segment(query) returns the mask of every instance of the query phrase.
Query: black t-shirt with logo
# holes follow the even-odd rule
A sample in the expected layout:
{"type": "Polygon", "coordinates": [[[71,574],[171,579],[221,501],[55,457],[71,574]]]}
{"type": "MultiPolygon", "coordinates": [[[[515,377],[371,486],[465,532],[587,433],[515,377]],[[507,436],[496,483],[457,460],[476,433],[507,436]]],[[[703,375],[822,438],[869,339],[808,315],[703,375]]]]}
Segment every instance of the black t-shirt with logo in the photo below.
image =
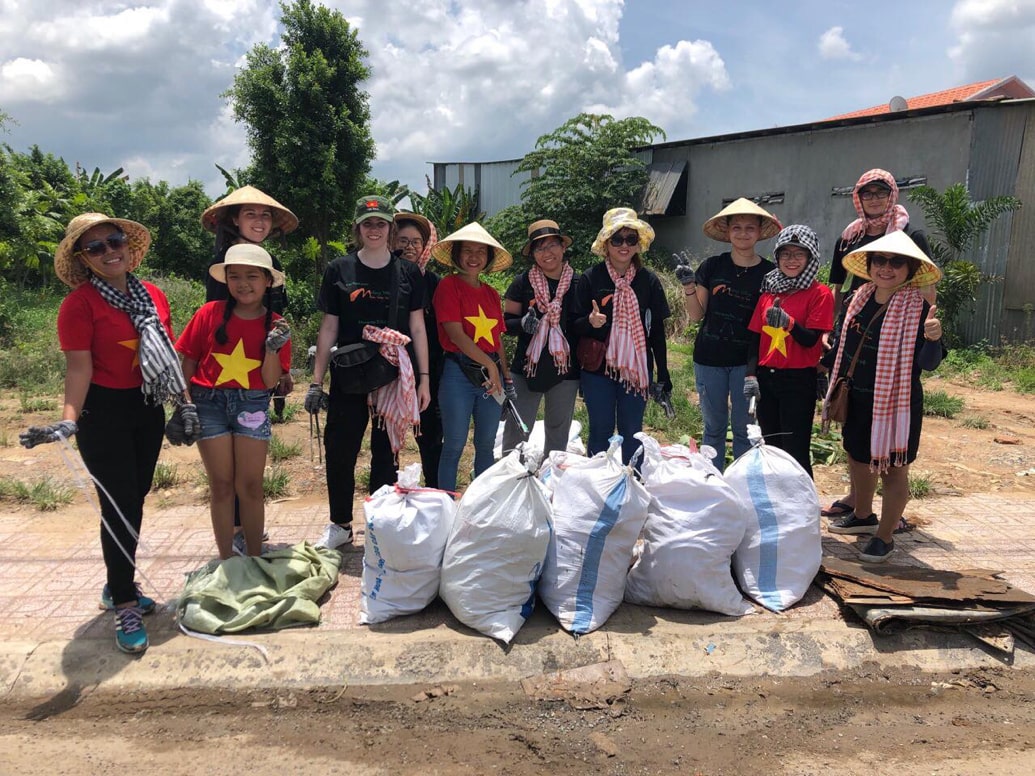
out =
{"type": "Polygon", "coordinates": [[[694,362],[706,366],[729,367],[747,364],[750,343],[755,335],[749,331],[748,326],[761,293],[761,284],[766,274],[776,267],[771,261],[763,259],[754,267],[741,267],[734,263],[730,252],[708,257],[696,271],[696,283],[709,291],[708,304],[695,342],[694,362]]]}

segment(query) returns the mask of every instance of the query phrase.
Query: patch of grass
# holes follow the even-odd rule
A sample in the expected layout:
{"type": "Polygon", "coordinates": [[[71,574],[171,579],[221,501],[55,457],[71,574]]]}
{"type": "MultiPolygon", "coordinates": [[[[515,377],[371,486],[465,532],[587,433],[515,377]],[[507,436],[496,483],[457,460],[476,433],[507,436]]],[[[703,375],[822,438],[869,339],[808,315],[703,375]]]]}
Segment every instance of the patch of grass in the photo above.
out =
{"type": "Polygon", "coordinates": [[[28,390],[23,388],[19,392],[19,397],[20,411],[24,414],[42,413],[56,410],[57,406],[57,402],[52,398],[34,395],[31,395],[28,390]]]}
{"type": "Polygon", "coordinates": [[[271,435],[269,446],[269,452],[270,458],[273,462],[278,463],[301,455],[302,450],[300,443],[288,443],[282,440],[276,435],[271,435]]]}
{"type": "Polygon", "coordinates": [[[0,478],[0,500],[11,501],[30,504],[40,511],[53,511],[72,502],[75,493],[72,487],[58,483],[46,476],[32,483],[28,483],[10,478],[0,478]]]}
{"type": "Polygon", "coordinates": [[[945,391],[933,390],[926,393],[924,397],[924,415],[938,417],[953,418],[963,410],[964,402],[962,398],[950,396],[945,391]]]}
{"type": "Polygon", "coordinates": [[[268,500],[284,497],[289,493],[289,476],[288,472],[276,466],[267,469],[263,477],[263,488],[264,498],[268,500]]]}
{"type": "Polygon", "coordinates": [[[987,418],[981,416],[970,415],[961,417],[961,425],[966,428],[982,430],[987,429],[990,424],[987,418]]]}
{"type": "Polygon", "coordinates": [[[1012,378],[1016,391],[1023,394],[1035,393],[1035,366],[1028,366],[1018,369],[1013,373],[1012,378]]]}
{"type": "Polygon", "coordinates": [[[822,433],[820,424],[814,424],[810,447],[811,457],[814,464],[832,465],[847,462],[847,456],[841,443],[841,434],[832,429],[826,433],[822,433]]]}
{"type": "Polygon", "coordinates": [[[271,422],[275,425],[288,423],[293,420],[301,408],[301,404],[286,402],[285,404],[282,415],[278,415],[273,409],[271,400],[270,416],[271,422]]]}
{"type": "Polygon", "coordinates": [[[908,477],[908,485],[910,497],[914,499],[922,499],[932,495],[933,489],[930,477],[927,473],[911,472],[908,477]]]}
{"type": "Polygon", "coordinates": [[[159,462],[156,467],[152,483],[154,490],[166,490],[170,489],[179,483],[180,477],[177,465],[159,462]]]}

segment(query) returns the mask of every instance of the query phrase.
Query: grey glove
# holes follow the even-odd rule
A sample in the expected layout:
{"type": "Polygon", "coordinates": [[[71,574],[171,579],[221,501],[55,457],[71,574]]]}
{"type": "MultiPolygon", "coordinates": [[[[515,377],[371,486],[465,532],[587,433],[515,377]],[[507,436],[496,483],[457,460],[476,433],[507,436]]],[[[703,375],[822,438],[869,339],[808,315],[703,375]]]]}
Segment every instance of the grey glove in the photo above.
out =
{"type": "Polygon", "coordinates": [[[291,335],[290,325],[285,319],[281,318],[273,322],[271,328],[267,334],[265,346],[267,351],[278,353],[289,340],[291,335]]]}
{"type": "Polygon", "coordinates": [[[757,401],[760,397],[760,391],[758,381],[756,376],[746,376],[744,379],[743,393],[745,398],[749,400],[754,397],[757,401]]]}
{"type": "Polygon", "coordinates": [[[827,373],[823,372],[824,373],[817,373],[817,379],[816,396],[817,400],[824,400],[829,388],[829,377],[827,373]]]}
{"type": "Polygon", "coordinates": [[[313,415],[317,414],[322,410],[326,411],[328,407],[329,397],[327,393],[323,391],[321,384],[311,384],[304,400],[304,407],[307,412],[313,415]]]}
{"type": "Polygon", "coordinates": [[[663,409],[667,418],[671,419],[676,417],[676,413],[674,407],[671,402],[671,392],[661,383],[652,383],[650,387],[651,398],[660,405],[663,409]]]}
{"type": "Polygon", "coordinates": [[[766,324],[771,327],[785,329],[790,328],[791,318],[781,307],[779,298],[776,298],[772,306],[766,310],[765,314],[766,324]]]}
{"type": "Polygon", "coordinates": [[[680,264],[675,267],[675,274],[680,284],[685,285],[696,282],[694,269],[688,265],[684,264],[680,264]]]}
{"type": "Polygon", "coordinates": [[[515,383],[511,380],[506,380],[503,385],[504,396],[511,401],[517,401],[517,392],[515,383]]]}
{"type": "Polygon", "coordinates": [[[186,402],[175,407],[172,415],[166,426],[165,435],[168,441],[174,446],[185,445],[189,446],[201,439],[201,424],[195,404],[186,402]]]}
{"type": "Polygon", "coordinates": [[[534,335],[538,328],[540,321],[539,317],[536,312],[534,307],[530,306],[525,314],[521,319],[521,326],[524,332],[530,335],[534,335]]]}
{"type": "Polygon", "coordinates": [[[64,420],[54,424],[42,426],[33,426],[19,434],[19,442],[25,447],[30,449],[40,444],[54,442],[61,440],[67,440],[78,431],[77,425],[74,421],[64,420]]]}

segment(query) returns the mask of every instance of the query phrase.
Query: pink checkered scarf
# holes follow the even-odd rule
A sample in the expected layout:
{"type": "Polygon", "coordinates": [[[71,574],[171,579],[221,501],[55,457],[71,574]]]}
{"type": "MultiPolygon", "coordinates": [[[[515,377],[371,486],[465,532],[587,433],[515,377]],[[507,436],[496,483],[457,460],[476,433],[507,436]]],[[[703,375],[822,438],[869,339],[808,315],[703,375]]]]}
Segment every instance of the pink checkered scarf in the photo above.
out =
{"type": "Polygon", "coordinates": [[[362,339],[380,344],[379,353],[391,363],[399,367],[399,375],[394,381],[373,391],[368,397],[371,414],[383,424],[388,435],[392,451],[397,455],[403,445],[407,429],[413,426],[415,435],[419,435],[420,416],[415,377],[411,361],[405,346],[411,341],[409,337],[391,328],[365,325],[362,332],[362,339]]]}
{"type": "MultiPolygon", "coordinates": [[[[882,473],[888,471],[890,466],[901,466],[907,463],[912,376],[917,334],[923,309],[923,298],[917,288],[903,287],[894,293],[888,303],[881,326],[877,355],[870,446],[870,470],[882,473]]],[[[841,335],[841,343],[835,361],[833,375],[839,375],[849,325],[873,294],[876,287],[870,282],[860,287],[853,296],[846,313],[841,335]]]]}
{"type": "Polygon", "coordinates": [[[528,273],[529,282],[535,294],[534,304],[542,311],[543,317],[526,350],[525,374],[529,377],[534,377],[544,346],[548,346],[558,372],[562,375],[568,373],[570,362],[570,350],[568,342],[560,326],[563,298],[569,289],[574,273],[570,264],[564,263],[554,299],[550,299],[548,280],[540,268],[535,265],[528,273]]]}
{"type": "Polygon", "coordinates": [[[605,261],[605,266],[615,286],[612,322],[605,355],[607,375],[625,385],[627,392],[641,394],[646,400],[649,388],[649,375],[647,367],[647,346],[637,298],[631,286],[637,271],[635,265],[630,264],[624,276],[619,276],[609,261],[605,261]]]}
{"type": "Polygon", "coordinates": [[[430,229],[430,234],[428,239],[425,244],[422,252],[419,256],[416,263],[423,274],[431,257],[431,250],[438,242],[436,226],[429,221],[430,229]]]}
{"type": "Polygon", "coordinates": [[[885,170],[875,168],[864,173],[854,187],[852,195],[854,207],[859,217],[848,225],[842,233],[841,238],[848,244],[852,244],[872,229],[883,228],[886,234],[902,230],[909,224],[909,216],[905,208],[898,204],[899,190],[893,175],[885,170]],[[890,187],[890,192],[884,213],[874,217],[866,216],[859,198],[859,190],[866,185],[875,181],[881,182],[890,187]]]}

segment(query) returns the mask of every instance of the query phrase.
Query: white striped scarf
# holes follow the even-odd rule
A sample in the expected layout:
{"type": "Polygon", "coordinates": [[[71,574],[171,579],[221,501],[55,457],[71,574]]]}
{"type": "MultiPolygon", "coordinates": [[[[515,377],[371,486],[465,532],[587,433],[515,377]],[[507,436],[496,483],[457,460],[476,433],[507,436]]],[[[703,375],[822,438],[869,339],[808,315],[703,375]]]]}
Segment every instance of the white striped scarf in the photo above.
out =
{"type": "Polygon", "coordinates": [[[619,276],[609,261],[604,261],[608,273],[615,286],[612,322],[605,355],[607,375],[621,383],[628,393],[635,393],[647,398],[649,387],[649,375],[647,367],[647,346],[637,297],[631,286],[637,271],[635,265],[630,264],[624,276],[619,276]]]}
{"type": "Polygon", "coordinates": [[[98,276],[91,273],[90,282],[106,302],[114,308],[127,314],[139,334],[138,357],[143,380],[141,389],[148,404],[157,405],[170,400],[179,402],[187,388],[178,357],[166,330],[160,322],[155,304],[144,285],[132,273],[127,273],[127,296],[98,276]]]}
{"type": "Polygon", "coordinates": [[[548,281],[545,275],[537,265],[528,271],[528,278],[535,295],[534,303],[544,314],[526,350],[525,374],[529,377],[534,377],[544,346],[548,346],[558,373],[562,376],[568,372],[570,364],[570,347],[560,325],[563,299],[569,289],[574,273],[570,264],[564,263],[554,299],[550,298],[548,281]]]}
{"type": "MultiPolygon", "coordinates": [[[[870,469],[879,473],[887,472],[890,466],[901,466],[907,464],[912,377],[917,335],[923,310],[923,298],[918,289],[904,286],[894,293],[888,303],[881,326],[875,373],[870,449],[870,469]]],[[[847,332],[851,322],[874,293],[876,286],[871,281],[860,287],[853,296],[846,313],[841,335],[841,344],[835,361],[833,375],[839,375],[847,332]]]]}
{"type": "Polygon", "coordinates": [[[362,339],[380,344],[379,352],[388,361],[399,368],[399,376],[391,382],[371,392],[368,397],[371,414],[382,423],[388,436],[393,453],[397,456],[403,445],[407,429],[413,427],[415,436],[419,436],[420,413],[413,367],[405,346],[411,342],[409,337],[396,330],[386,327],[380,328],[365,324],[362,333],[362,339]]]}

